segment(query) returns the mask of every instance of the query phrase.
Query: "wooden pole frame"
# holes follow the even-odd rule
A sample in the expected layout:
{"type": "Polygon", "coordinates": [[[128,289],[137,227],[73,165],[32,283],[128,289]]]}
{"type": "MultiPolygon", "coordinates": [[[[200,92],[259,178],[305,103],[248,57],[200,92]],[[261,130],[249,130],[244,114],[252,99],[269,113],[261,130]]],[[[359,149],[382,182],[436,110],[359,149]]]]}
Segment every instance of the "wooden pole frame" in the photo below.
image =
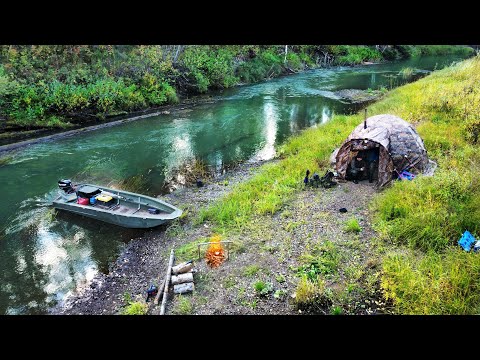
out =
{"type": "Polygon", "coordinates": [[[171,269],[173,265],[174,259],[174,248],[171,249],[169,263],[167,268],[167,272],[165,280],[164,292],[160,311],[160,315],[164,315],[165,311],[165,307],[168,295],[168,292],[171,275],[171,269]]]}
{"type": "Polygon", "coordinates": [[[229,243],[233,243],[233,241],[221,241],[219,242],[209,242],[199,243],[197,244],[198,254],[198,260],[200,260],[200,247],[203,245],[209,245],[213,243],[218,243],[222,244],[223,243],[227,244],[226,248],[227,252],[227,260],[229,259],[230,247],[229,243]]]}

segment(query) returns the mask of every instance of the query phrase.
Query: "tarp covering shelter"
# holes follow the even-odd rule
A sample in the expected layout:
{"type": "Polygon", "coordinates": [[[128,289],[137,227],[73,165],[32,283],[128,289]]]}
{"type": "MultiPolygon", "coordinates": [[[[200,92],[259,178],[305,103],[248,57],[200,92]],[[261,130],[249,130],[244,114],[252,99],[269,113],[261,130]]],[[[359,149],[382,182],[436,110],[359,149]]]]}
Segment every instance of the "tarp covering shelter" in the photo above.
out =
{"type": "Polygon", "coordinates": [[[338,150],[333,155],[335,162],[335,167],[339,178],[345,179],[348,167],[354,157],[361,151],[378,148],[379,159],[378,160],[378,176],[377,185],[380,187],[387,184],[401,172],[406,169],[418,173],[423,172],[428,164],[427,152],[424,145],[423,141],[411,124],[396,116],[387,114],[382,114],[366,118],[366,129],[363,121],[357,126],[338,150]]]}

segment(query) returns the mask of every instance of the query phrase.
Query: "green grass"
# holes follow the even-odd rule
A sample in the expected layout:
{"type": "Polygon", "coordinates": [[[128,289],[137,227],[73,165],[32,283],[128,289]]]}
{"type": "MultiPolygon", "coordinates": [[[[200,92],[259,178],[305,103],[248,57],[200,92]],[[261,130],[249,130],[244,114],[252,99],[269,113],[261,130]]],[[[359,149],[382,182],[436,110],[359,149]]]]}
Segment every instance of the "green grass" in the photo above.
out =
{"type": "Polygon", "coordinates": [[[243,273],[243,275],[248,277],[252,277],[258,273],[258,272],[261,268],[257,265],[253,264],[255,265],[250,265],[245,267],[243,273]]]}
{"type": "Polygon", "coordinates": [[[331,310],[331,314],[334,315],[342,315],[343,313],[343,309],[339,306],[334,306],[331,310]]]}
{"type": "Polygon", "coordinates": [[[397,311],[404,314],[478,314],[480,310],[480,255],[473,253],[467,253],[461,249],[451,248],[442,253],[432,251],[425,254],[417,254],[410,252],[403,254],[390,254],[384,261],[382,283],[386,298],[391,300],[395,303],[397,311]]]}
{"type": "Polygon", "coordinates": [[[258,281],[254,283],[254,288],[258,296],[265,296],[269,293],[273,291],[273,286],[271,283],[267,283],[263,281],[258,281]]]}
{"type": "Polygon", "coordinates": [[[123,310],[121,314],[124,315],[146,315],[148,308],[147,304],[140,302],[136,301],[138,302],[130,302],[123,310]]]}
{"type": "Polygon", "coordinates": [[[391,112],[409,121],[419,123],[417,130],[424,140],[430,157],[439,164],[434,177],[417,177],[414,181],[396,183],[375,199],[371,208],[376,212],[375,227],[383,239],[411,249],[402,256],[391,252],[383,262],[382,286],[385,291],[385,296],[393,301],[397,312],[412,314],[465,314],[478,313],[480,300],[476,294],[478,290],[478,257],[462,252],[456,243],[465,229],[478,238],[480,234],[480,183],[478,176],[480,172],[480,156],[475,141],[474,128],[467,126],[480,117],[480,58],[476,57],[430,75],[419,81],[394,90],[386,100],[372,106],[374,112],[391,112]]]}
{"type": "Polygon", "coordinates": [[[358,233],[362,230],[359,224],[357,219],[353,218],[352,218],[348,220],[347,221],[344,228],[345,231],[348,232],[358,233]]]}
{"type": "Polygon", "coordinates": [[[278,211],[291,198],[294,193],[302,188],[305,169],[317,169],[319,160],[323,160],[323,167],[318,170],[323,173],[327,168],[327,160],[331,153],[347,136],[354,126],[361,121],[361,116],[336,116],[334,121],[323,126],[318,129],[308,129],[301,134],[290,139],[278,152],[283,159],[275,164],[268,164],[262,167],[256,175],[249,180],[233,187],[232,191],[223,198],[200,212],[198,221],[202,222],[208,220],[213,221],[220,232],[241,228],[246,223],[258,215],[272,214],[278,211]]]}
{"type": "Polygon", "coordinates": [[[282,289],[277,289],[279,290],[276,290],[273,296],[275,299],[282,300],[286,297],[287,293],[286,291],[282,289]]]}
{"type": "Polygon", "coordinates": [[[313,282],[317,278],[319,274],[328,275],[337,273],[341,255],[340,254],[335,244],[330,241],[325,241],[325,243],[315,245],[312,250],[300,256],[300,261],[304,264],[297,269],[297,274],[302,277],[305,277],[313,282]]]}
{"type": "Polygon", "coordinates": [[[173,313],[179,315],[189,315],[193,313],[194,307],[191,300],[186,296],[179,295],[179,296],[175,304],[173,309],[173,313]]]}
{"type": "MultiPolygon", "coordinates": [[[[208,242],[210,240],[207,238],[201,238],[199,239],[194,241],[186,244],[176,249],[175,250],[175,258],[177,262],[180,262],[192,260],[197,260],[198,258],[198,243],[208,242]]],[[[204,247],[199,250],[201,250],[200,254],[202,255],[202,250],[204,250],[205,246],[204,247]]]]}
{"type": "Polygon", "coordinates": [[[231,288],[235,286],[237,282],[234,276],[232,275],[230,275],[224,280],[223,285],[226,289],[231,288]]]}
{"type": "Polygon", "coordinates": [[[297,285],[295,293],[294,302],[295,306],[299,309],[303,310],[307,310],[316,312],[329,305],[330,304],[330,300],[326,291],[327,288],[325,280],[319,276],[313,280],[309,280],[306,276],[302,277],[297,285]]]}

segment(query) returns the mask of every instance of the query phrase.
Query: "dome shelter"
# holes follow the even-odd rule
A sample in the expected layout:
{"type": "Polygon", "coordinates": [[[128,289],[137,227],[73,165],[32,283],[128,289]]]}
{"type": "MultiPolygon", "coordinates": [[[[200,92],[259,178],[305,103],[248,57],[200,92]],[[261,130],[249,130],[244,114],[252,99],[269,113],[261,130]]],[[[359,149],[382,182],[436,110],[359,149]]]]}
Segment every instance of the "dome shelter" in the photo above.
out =
{"type": "Polygon", "coordinates": [[[352,160],[361,151],[378,151],[378,170],[374,177],[377,182],[377,186],[381,187],[387,184],[393,179],[397,177],[399,173],[405,170],[415,173],[423,172],[427,167],[429,162],[423,141],[411,124],[396,116],[387,114],[383,114],[370,117],[356,127],[339,149],[332,156],[335,160],[335,167],[339,178],[345,179],[348,168],[352,160]]]}

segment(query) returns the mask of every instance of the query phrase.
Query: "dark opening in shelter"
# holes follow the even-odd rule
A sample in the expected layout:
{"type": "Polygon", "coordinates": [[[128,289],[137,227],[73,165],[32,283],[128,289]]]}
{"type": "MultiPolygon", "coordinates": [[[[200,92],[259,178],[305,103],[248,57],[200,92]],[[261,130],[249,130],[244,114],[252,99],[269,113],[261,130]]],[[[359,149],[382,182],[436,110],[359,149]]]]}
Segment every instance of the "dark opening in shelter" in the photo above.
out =
{"type": "Polygon", "coordinates": [[[341,147],[332,154],[338,177],[344,179],[354,179],[375,181],[379,187],[386,185],[393,179],[397,178],[404,169],[417,174],[423,172],[427,167],[429,162],[423,141],[411,124],[396,116],[387,114],[381,114],[366,119],[366,129],[363,120],[351,133],[341,147]]]}

